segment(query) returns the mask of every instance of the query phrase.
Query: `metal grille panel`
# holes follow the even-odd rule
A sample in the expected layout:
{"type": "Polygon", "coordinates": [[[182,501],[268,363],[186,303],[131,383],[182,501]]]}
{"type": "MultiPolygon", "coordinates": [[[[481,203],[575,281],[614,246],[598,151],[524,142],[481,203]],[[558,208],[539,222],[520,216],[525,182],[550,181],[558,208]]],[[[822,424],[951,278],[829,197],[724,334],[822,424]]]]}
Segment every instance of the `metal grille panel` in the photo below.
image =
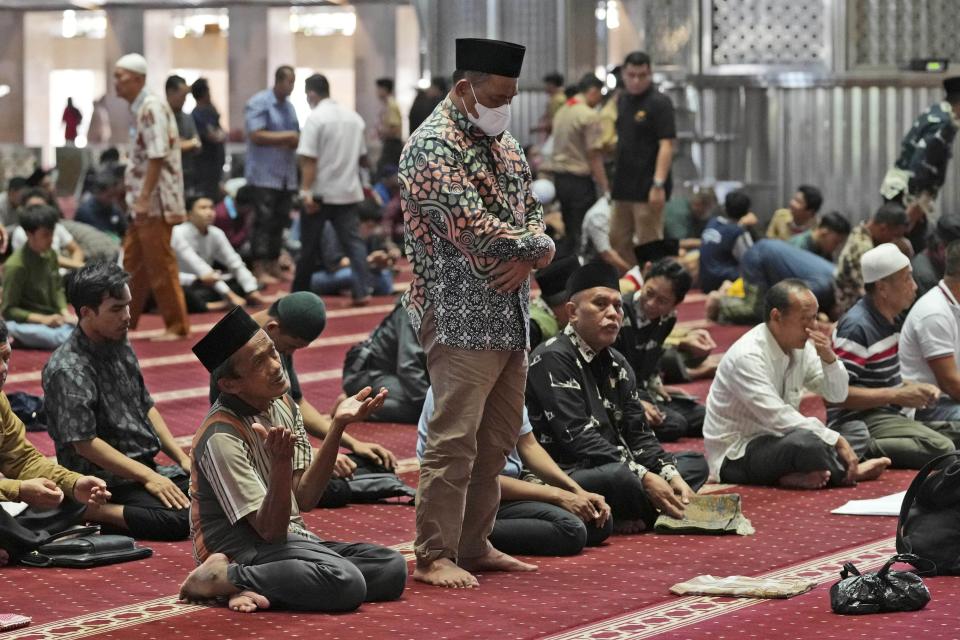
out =
{"type": "Polygon", "coordinates": [[[652,2],[648,0],[624,0],[623,5],[625,11],[635,26],[641,30],[641,46],[650,56],[655,66],[665,65],[691,68],[694,63],[697,33],[697,24],[696,13],[699,9],[699,0],[662,0],[658,2],[652,2]]]}
{"type": "Polygon", "coordinates": [[[852,58],[856,66],[898,66],[913,58],[944,57],[954,61],[960,61],[960,40],[955,36],[960,30],[960,8],[954,0],[852,0],[851,9],[852,58]]]}
{"type": "Polygon", "coordinates": [[[822,0],[713,0],[711,14],[712,64],[716,66],[769,64],[776,65],[829,64],[826,36],[827,32],[827,17],[822,0]]]}
{"type": "Polygon", "coordinates": [[[521,87],[540,87],[542,77],[549,72],[563,71],[564,65],[560,55],[557,40],[558,3],[554,0],[525,0],[521,2],[499,2],[499,39],[522,44],[527,48],[520,78],[521,87]]]}

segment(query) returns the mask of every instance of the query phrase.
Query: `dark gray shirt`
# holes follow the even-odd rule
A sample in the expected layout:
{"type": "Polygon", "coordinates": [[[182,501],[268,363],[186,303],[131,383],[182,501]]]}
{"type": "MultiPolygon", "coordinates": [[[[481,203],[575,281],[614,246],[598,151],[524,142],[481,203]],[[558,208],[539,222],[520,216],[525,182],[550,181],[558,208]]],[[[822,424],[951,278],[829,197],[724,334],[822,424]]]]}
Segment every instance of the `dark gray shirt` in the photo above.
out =
{"type": "Polygon", "coordinates": [[[154,458],[161,449],[159,439],[148,416],[154,402],[146,388],[138,361],[128,341],[97,344],[89,340],[78,327],[66,342],[52,354],[42,373],[48,430],[55,443],[58,463],[81,474],[102,477],[110,487],[131,482],[100,468],[75,451],[73,443],[100,438],[121,453],[155,470],[154,458]]]}

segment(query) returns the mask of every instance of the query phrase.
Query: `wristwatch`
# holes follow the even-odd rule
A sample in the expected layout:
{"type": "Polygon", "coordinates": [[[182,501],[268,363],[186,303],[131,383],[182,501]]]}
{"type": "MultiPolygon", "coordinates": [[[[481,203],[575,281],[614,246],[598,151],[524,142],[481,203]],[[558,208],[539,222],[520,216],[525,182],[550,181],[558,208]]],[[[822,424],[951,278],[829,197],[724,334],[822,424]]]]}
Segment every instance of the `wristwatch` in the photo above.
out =
{"type": "Polygon", "coordinates": [[[665,188],[665,182],[664,180],[660,180],[654,179],[652,184],[654,188],[663,189],[665,188]]]}

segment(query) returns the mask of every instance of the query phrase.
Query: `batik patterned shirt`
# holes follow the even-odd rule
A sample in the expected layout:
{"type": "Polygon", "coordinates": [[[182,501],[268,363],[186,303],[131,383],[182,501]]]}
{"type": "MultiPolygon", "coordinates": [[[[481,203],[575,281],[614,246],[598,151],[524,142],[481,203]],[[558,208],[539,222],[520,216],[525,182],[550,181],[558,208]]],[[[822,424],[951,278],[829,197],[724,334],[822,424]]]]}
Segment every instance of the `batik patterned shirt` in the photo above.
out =
{"type": "Polygon", "coordinates": [[[834,278],[835,282],[835,294],[836,304],[840,313],[846,313],[865,293],[861,262],[862,255],[874,247],[874,243],[864,224],[860,224],[851,232],[838,260],[834,278]]]}
{"type": "Polygon", "coordinates": [[[130,208],[141,194],[150,159],[162,159],[163,163],[157,184],[149,200],[149,216],[156,217],[168,215],[179,216],[184,215],[184,186],[178,127],[174,113],[165,101],[144,89],[130,107],[134,117],[134,132],[130,159],[126,167],[125,182],[127,203],[130,208]]]}
{"type": "Polygon", "coordinates": [[[467,120],[447,97],[409,139],[400,160],[401,206],[403,211],[407,254],[414,268],[413,281],[403,300],[416,331],[426,311],[433,309],[437,342],[456,348],[479,350],[522,350],[528,348],[529,280],[514,293],[500,293],[490,286],[492,271],[505,260],[534,261],[552,250],[552,240],[544,234],[542,206],[531,190],[532,175],[519,144],[508,132],[498,137],[487,136],[467,120]]]}

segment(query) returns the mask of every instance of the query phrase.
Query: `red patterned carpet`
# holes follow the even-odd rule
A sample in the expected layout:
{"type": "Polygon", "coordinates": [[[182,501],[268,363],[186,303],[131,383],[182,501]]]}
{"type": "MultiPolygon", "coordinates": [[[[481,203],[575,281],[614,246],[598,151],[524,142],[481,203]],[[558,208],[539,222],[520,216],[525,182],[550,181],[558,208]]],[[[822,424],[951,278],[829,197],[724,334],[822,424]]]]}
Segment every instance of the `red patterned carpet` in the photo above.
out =
{"type": "MultiPolygon", "coordinates": [[[[830,613],[827,592],[843,562],[852,560],[862,568],[877,567],[890,555],[895,524],[892,518],[831,516],[828,511],[850,499],[876,497],[904,489],[913,474],[900,471],[855,488],[811,493],[745,487],[721,488],[742,494],[744,510],[758,531],[751,537],[714,537],[646,535],[615,536],[605,545],[573,558],[539,558],[540,571],[530,575],[482,575],[480,590],[461,592],[425,587],[411,580],[402,601],[365,606],[351,615],[296,614],[270,611],[245,616],[224,609],[173,604],[177,586],[192,566],[188,543],[149,543],[156,553],[150,560],[89,570],[38,570],[15,567],[0,570],[0,611],[33,616],[34,624],[1,637],[36,640],[97,637],[122,639],[324,637],[361,638],[549,638],[610,640],[632,638],[916,638],[955,638],[960,587],[955,579],[939,578],[929,582],[935,598],[924,612],[843,619],[830,613]],[[704,573],[812,577],[822,584],[815,591],[787,601],[716,598],[681,598],[668,594],[669,585],[704,573]]],[[[143,337],[160,326],[156,317],[147,317],[132,342],[144,365],[145,379],[173,433],[187,441],[206,411],[207,376],[188,351],[194,340],[177,343],[149,343],[143,337]]],[[[349,309],[343,299],[329,299],[330,319],[322,338],[295,358],[305,394],[317,407],[328,407],[339,392],[339,375],[345,351],[374,327],[393,304],[385,298],[364,309],[349,309]]],[[[312,529],[329,539],[364,540],[392,546],[409,555],[413,531],[413,507],[390,504],[310,512],[305,518],[312,529]]],[[[366,425],[351,427],[352,435],[385,444],[412,470],[416,431],[412,425],[366,425]]],[[[40,393],[39,372],[47,355],[16,350],[7,389],[40,393]]],[[[723,351],[743,332],[741,328],[717,327],[714,334],[723,351]]],[[[702,320],[702,300],[698,297],[681,308],[681,321],[702,320]]],[[[54,453],[50,438],[43,433],[29,436],[45,454],[54,453]]],[[[216,318],[215,314],[195,317],[197,339],[216,318]]],[[[810,398],[803,406],[807,413],[823,415],[823,404],[810,398]]],[[[709,383],[688,384],[689,391],[705,399],[709,383]]],[[[702,449],[702,441],[685,441],[669,448],[702,449]]],[[[402,474],[407,482],[416,484],[416,470],[402,474]]]]}

